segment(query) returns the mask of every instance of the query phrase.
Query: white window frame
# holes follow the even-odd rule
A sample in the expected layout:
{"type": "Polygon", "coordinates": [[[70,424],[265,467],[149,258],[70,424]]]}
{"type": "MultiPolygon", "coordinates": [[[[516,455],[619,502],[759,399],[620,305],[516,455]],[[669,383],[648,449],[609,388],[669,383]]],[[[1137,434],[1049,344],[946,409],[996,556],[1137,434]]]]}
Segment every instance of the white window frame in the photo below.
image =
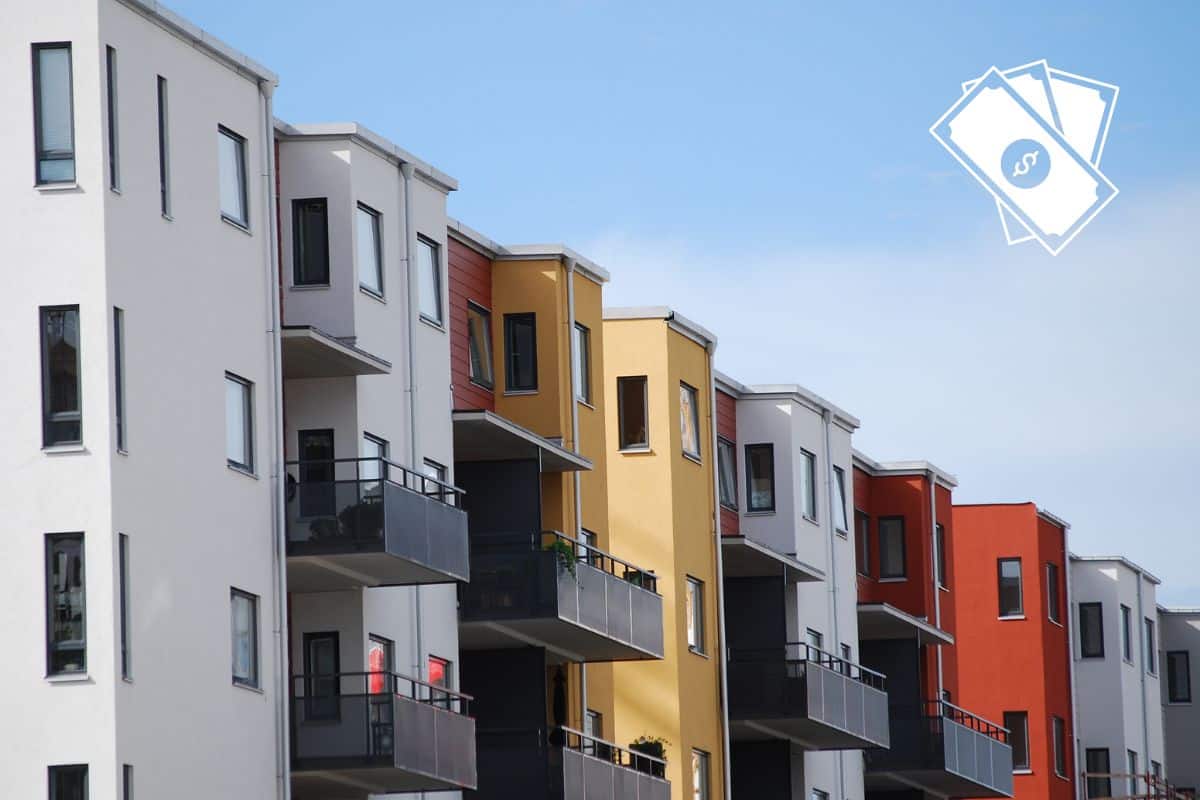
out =
{"type": "Polygon", "coordinates": [[[382,246],[382,214],[371,207],[361,202],[356,204],[355,215],[355,233],[357,272],[359,289],[371,296],[380,299],[385,298],[385,289],[382,246]],[[370,235],[374,264],[368,264],[363,239],[363,235],[370,235]],[[368,226],[368,230],[364,232],[363,225],[368,226]],[[371,282],[365,282],[364,277],[369,278],[371,282]]]}
{"type": "Polygon", "coordinates": [[[226,453],[228,466],[236,470],[253,474],[255,467],[254,430],[254,383],[231,372],[225,372],[226,396],[226,453]],[[230,452],[230,437],[233,432],[230,427],[234,421],[229,418],[231,406],[230,389],[236,386],[241,392],[241,403],[243,418],[241,435],[245,461],[238,461],[230,452]]]}
{"type": "Polygon", "coordinates": [[[261,677],[259,637],[259,596],[231,586],[230,594],[231,602],[231,639],[232,651],[231,670],[233,685],[256,689],[260,688],[261,677]],[[239,638],[242,634],[248,637],[250,675],[238,676],[238,658],[239,638]],[[245,602],[248,606],[250,627],[248,631],[242,632],[238,630],[238,601],[245,602]]]}
{"type": "Polygon", "coordinates": [[[687,619],[687,639],[688,649],[692,652],[702,655],[706,654],[705,645],[704,582],[691,576],[686,576],[686,593],[685,608],[687,619]]]}
{"type": "Polygon", "coordinates": [[[441,271],[441,247],[436,241],[418,234],[417,241],[418,267],[418,309],[421,319],[440,328],[444,326],[444,316],[441,271]]]}
{"type": "Polygon", "coordinates": [[[247,141],[245,137],[222,125],[218,125],[218,166],[219,204],[221,218],[242,229],[249,230],[249,194],[247,164],[247,141]],[[235,201],[241,205],[241,209],[226,209],[223,190],[227,180],[235,181],[238,195],[235,201]],[[234,161],[231,165],[226,161],[225,143],[232,144],[234,161]],[[227,173],[232,169],[232,174],[227,173]]]}

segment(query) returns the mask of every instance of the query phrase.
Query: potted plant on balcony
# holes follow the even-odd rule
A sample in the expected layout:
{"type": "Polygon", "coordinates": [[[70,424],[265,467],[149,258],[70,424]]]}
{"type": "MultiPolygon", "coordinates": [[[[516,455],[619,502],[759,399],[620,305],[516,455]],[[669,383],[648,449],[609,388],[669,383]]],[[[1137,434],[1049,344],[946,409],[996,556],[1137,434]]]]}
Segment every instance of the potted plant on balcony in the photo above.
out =
{"type": "Polygon", "coordinates": [[[573,578],[578,579],[576,563],[576,555],[575,548],[568,542],[564,539],[556,537],[545,547],[556,554],[559,567],[570,573],[573,578]]]}
{"type": "Polygon", "coordinates": [[[669,743],[665,738],[642,735],[628,745],[631,751],[658,759],[662,762],[634,758],[634,768],[641,772],[661,778],[665,777],[666,748],[669,743]]]}
{"type": "Polygon", "coordinates": [[[338,514],[338,518],[342,531],[352,539],[362,541],[374,541],[383,537],[384,507],[381,497],[365,497],[358,502],[344,508],[338,514]]]}

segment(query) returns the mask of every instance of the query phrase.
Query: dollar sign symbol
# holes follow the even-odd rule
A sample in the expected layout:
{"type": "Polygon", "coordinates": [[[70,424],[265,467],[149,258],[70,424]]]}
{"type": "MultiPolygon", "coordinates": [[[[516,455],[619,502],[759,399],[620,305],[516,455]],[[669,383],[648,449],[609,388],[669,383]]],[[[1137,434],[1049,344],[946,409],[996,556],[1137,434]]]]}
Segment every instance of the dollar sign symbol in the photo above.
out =
{"type": "Polygon", "coordinates": [[[1015,163],[1013,171],[1013,177],[1018,177],[1026,175],[1037,162],[1038,151],[1030,151],[1025,153],[1019,161],[1015,163]]]}

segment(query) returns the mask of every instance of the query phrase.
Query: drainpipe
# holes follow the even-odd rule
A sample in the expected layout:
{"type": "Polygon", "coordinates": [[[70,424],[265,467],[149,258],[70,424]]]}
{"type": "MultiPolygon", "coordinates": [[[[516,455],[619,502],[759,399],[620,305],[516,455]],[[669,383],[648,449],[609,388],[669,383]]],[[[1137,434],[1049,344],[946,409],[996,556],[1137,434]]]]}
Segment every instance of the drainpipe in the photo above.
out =
{"type": "Polygon", "coordinates": [[[281,331],[281,280],[277,245],[278,239],[276,211],[273,119],[272,100],[274,85],[260,79],[258,86],[263,105],[263,127],[261,141],[263,189],[265,210],[270,303],[272,434],[272,532],[275,550],[272,573],[275,585],[275,603],[274,635],[276,651],[274,678],[276,742],[276,795],[279,800],[290,800],[290,735],[288,715],[288,698],[290,694],[287,622],[286,610],[287,602],[284,455],[281,331]]]}
{"type": "Polygon", "coordinates": [[[720,711],[723,741],[723,769],[725,800],[731,800],[731,754],[727,676],[726,626],[723,590],[723,558],[721,524],[719,501],[719,477],[717,456],[716,392],[713,362],[716,344],[709,342],[706,346],[708,357],[708,380],[710,388],[710,405],[709,409],[711,436],[710,448],[712,463],[714,526],[717,574],[716,578],[718,635],[718,665],[720,684],[720,711]]]}
{"type": "Polygon", "coordinates": [[[1142,722],[1143,754],[1143,764],[1145,772],[1149,773],[1150,752],[1148,722],[1148,712],[1146,698],[1146,669],[1148,662],[1147,656],[1153,654],[1154,643],[1147,640],[1144,621],[1145,617],[1143,602],[1143,574],[1140,568],[1135,570],[1138,581],[1137,592],[1138,619],[1137,623],[1141,630],[1142,651],[1139,668],[1140,703],[1142,722]]]}
{"type": "MultiPolygon", "coordinates": [[[[931,574],[933,579],[933,584],[935,623],[939,630],[942,626],[940,598],[941,594],[940,583],[938,579],[938,566],[941,554],[937,533],[936,474],[931,468],[927,473],[930,485],[930,499],[932,554],[931,574]]],[[[936,646],[937,691],[937,700],[941,700],[944,695],[943,656],[942,646],[939,642],[936,646]]]]}
{"type": "MultiPolygon", "coordinates": [[[[831,439],[832,411],[826,407],[821,410],[823,427],[824,445],[826,494],[829,502],[826,526],[828,530],[829,551],[830,605],[831,630],[834,647],[840,648],[841,641],[838,614],[838,601],[839,583],[837,569],[837,534],[835,529],[833,509],[838,500],[836,487],[833,478],[833,463],[831,439]]],[[[839,780],[839,800],[846,800],[846,780],[844,754],[842,750],[836,752],[839,780]]]]}
{"type": "MultiPolygon", "coordinates": [[[[1068,647],[1068,670],[1070,699],[1072,720],[1070,746],[1072,750],[1074,762],[1073,774],[1078,775],[1084,771],[1080,769],[1079,760],[1080,752],[1078,732],[1078,711],[1076,689],[1075,653],[1070,624],[1075,617],[1075,610],[1071,579],[1070,549],[1068,540],[1070,525],[1064,525],[1063,546],[1067,617],[1064,621],[1068,647]]],[[[1077,800],[1083,796],[1081,782],[1077,779],[1073,781],[1077,800]]]]}
{"type": "MultiPolygon", "coordinates": [[[[572,450],[575,454],[580,454],[578,400],[580,387],[576,383],[575,363],[579,355],[575,350],[575,338],[574,333],[576,324],[574,283],[576,262],[574,258],[564,256],[562,261],[567,285],[568,323],[567,337],[568,341],[572,450]]],[[[576,542],[580,539],[582,530],[581,515],[581,476],[579,470],[573,470],[574,532],[576,542]]],[[[580,663],[580,697],[581,705],[580,728],[585,727],[588,705],[587,680],[586,663],[580,663]]]]}

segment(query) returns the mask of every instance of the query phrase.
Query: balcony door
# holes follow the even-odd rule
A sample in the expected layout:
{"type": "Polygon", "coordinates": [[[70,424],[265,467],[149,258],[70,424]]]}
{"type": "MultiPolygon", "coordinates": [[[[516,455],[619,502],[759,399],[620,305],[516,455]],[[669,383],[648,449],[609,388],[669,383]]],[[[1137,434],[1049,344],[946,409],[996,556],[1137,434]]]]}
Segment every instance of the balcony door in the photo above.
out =
{"type": "Polygon", "coordinates": [[[307,720],[334,720],[340,717],[340,687],[338,674],[340,670],[339,637],[337,632],[304,633],[305,708],[307,720]]]}
{"type": "Polygon", "coordinates": [[[300,516],[307,519],[334,516],[336,507],[336,495],[334,449],[334,433],[332,429],[304,430],[299,432],[299,494],[300,516]]]}
{"type": "Polygon", "coordinates": [[[380,755],[392,752],[393,744],[393,709],[392,700],[393,694],[399,691],[394,674],[395,645],[391,640],[372,634],[369,640],[367,659],[369,674],[369,709],[372,753],[380,755]]]}

